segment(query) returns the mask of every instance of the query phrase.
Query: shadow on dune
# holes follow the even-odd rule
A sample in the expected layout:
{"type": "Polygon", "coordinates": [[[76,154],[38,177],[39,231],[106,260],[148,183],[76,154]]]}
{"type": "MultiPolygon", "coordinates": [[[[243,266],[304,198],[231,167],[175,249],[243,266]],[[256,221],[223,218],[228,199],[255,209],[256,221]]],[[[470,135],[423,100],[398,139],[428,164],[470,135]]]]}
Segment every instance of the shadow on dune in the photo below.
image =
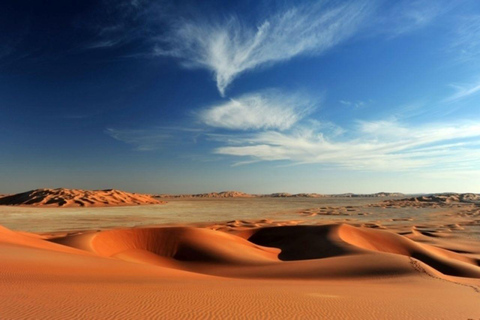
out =
{"type": "Polygon", "coordinates": [[[405,257],[418,260],[441,273],[447,275],[476,278],[480,278],[480,269],[476,260],[461,254],[416,242],[405,237],[391,232],[344,225],[304,226],[278,226],[253,229],[248,240],[239,236],[205,228],[182,227],[142,228],[111,230],[96,233],[63,237],[52,241],[92,252],[100,256],[177,268],[186,268],[195,272],[214,273],[213,265],[220,266],[224,273],[227,268],[256,268],[263,274],[268,275],[268,270],[259,268],[268,267],[270,271],[291,269],[281,274],[295,275],[297,265],[312,274],[320,274],[327,277],[329,272],[333,274],[342,268],[344,274],[361,274],[378,273],[382,270],[396,270],[395,263],[401,263],[403,272],[412,268],[405,257]]]}
{"type": "Polygon", "coordinates": [[[279,250],[270,248],[261,248],[242,238],[221,232],[201,228],[171,227],[169,228],[147,228],[112,230],[97,233],[91,241],[91,250],[102,256],[114,256],[128,251],[137,250],[147,251],[159,256],[181,261],[222,264],[243,264],[260,263],[275,260],[279,250]]]}
{"type": "Polygon", "coordinates": [[[339,226],[325,225],[323,226],[291,226],[269,227],[260,229],[253,234],[248,240],[253,243],[263,246],[278,248],[282,250],[278,256],[279,260],[287,261],[325,258],[360,252],[355,248],[348,245],[338,237],[337,232],[339,226]]]}
{"type": "Polygon", "coordinates": [[[480,278],[480,269],[477,264],[476,260],[451,251],[424,244],[421,244],[402,236],[391,232],[380,230],[373,230],[362,228],[358,228],[347,225],[342,225],[339,230],[339,235],[341,239],[350,244],[357,247],[372,251],[390,253],[407,256],[421,261],[440,272],[447,275],[465,277],[480,278]]]}

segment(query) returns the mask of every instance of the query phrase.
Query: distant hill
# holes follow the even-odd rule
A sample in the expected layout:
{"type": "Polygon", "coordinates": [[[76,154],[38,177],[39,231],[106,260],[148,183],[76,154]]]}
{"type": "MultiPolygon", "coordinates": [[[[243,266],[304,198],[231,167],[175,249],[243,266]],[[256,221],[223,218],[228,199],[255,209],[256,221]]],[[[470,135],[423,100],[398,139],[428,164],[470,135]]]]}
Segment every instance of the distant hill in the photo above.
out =
{"type": "Polygon", "coordinates": [[[254,197],[257,195],[248,194],[243,192],[237,191],[223,191],[221,192],[216,192],[197,194],[184,194],[180,195],[160,194],[155,196],[155,197],[160,198],[249,198],[254,197]]]}
{"type": "Polygon", "coordinates": [[[216,192],[196,194],[183,194],[179,195],[163,194],[155,195],[156,198],[162,198],[166,199],[171,198],[246,198],[259,197],[266,198],[264,197],[281,198],[313,198],[336,197],[401,197],[406,195],[399,193],[393,193],[381,192],[373,194],[355,194],[351,193],[341,194],[328,195],[315,193],[302,193],[294,194],[282,192],[277,193],[265,194],[250,194],[238,191],[224,191],[220,192],[216,192]]]}
{"type": "Polygon", "coordinates": [[[388,192],[377,192],[379,193],[367,194],[359,194],[349,193],[332,195],[330,196],[339,197],[404,197],[405,195],[406,194],[395,192],[392,193],[388,192]]]}
{"type": "Polygon", "coordinates": [[[383,201],[379,203],[373,204],[370,206],[377,207],[414,207],[418,208],[427,207],[431,207],[435,208],[448,206],[454,204],[469,203],[473,204],[480,205],[480,195],[471,193],[463,193],[459,194],[455,193],[438,193],[440,194],[421,195],[413,197],[408,198],[392,199],[383,201]]]}
{"type": "Polygon", "coordinates": [[[453,193],[440,193],[442,194],[437,194],[421,196],[410,198],[406,200],[417,202],[426,202],[445,203],[447,204],[453,202],[471,202],[480,201],[480,194],[466,193],[461,194],[453,193]]]}
{"type": "Polygon", "coordinates": [[[300,193],[296,194],[284,193],[271,193],[273,194],[269,194],[261,195],[261,197],[269,197],[284,198],[288,197],[303,198],[317,198],[326,197],[326,195],[315,193],[300,193]]]}
{"type": "Polygon", "coordinates": [[[0,198],[0,205],[21,205],[61,207],[84,207],[107,206],[124,206],[133,205],[160,204],[165,203],[156,199],[149,195],[133,193],[113,189],[101,190],[86,190],[57,188],[58,189],[38,189],[12,195],[5,196],[0,198]]]}

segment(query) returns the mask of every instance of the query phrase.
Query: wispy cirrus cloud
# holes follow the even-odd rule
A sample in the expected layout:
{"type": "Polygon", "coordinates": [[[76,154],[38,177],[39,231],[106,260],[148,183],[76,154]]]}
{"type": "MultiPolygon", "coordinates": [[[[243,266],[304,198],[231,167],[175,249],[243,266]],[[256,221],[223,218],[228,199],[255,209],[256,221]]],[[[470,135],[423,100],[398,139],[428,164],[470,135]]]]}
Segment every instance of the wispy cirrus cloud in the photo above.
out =
{"type": "Polygon", "coordinates": [[[143,56],[146,48],[151,46],[145,44],[150,43],[151,34],[156,32],[161,27],[164,20],[163,9],[169,6],[163,1],[131,0],[102,0],[97,3],[95,10],[80,20],[73,22],[77,27],[84,28],[90,31],[93,36],[86,42],[81,42],[82,49],[105,49],[118,48],[136,42],[135,50],[142,52],[143,56]]]}
{"type": "Polygon", "coordinates": [[[143,129],[125,129],[107,128],[104,133],[117,140],[133,146],[135,151],[152,151],[161,149],[167,146],[178,145],[179,141],[184,143],[189,141],[195,143],[197,138],[204,132],[204,129],[198,128],[179,127],[172,126],[168,127],[151,127],[143,129]]]}
{"type": "Polygon", "coordinates": [[[314,110],[318,102],[308,97],[307,95],[298,93],[294,94],[285,94],[278,90],[264,90],[264,91],[243,95],[237,98],[233,98],[226,102],[204,109],[198,113],[200,121],[209,126],[233,130],[247,130],[270,129],[286,130],[310,113],[314,110]]]}
{"type": "Polygon", "coordinates": [[[350,139],[337,139],[325,135],[321,132],[307,127],[300,127],[288,132],[264,131],[225,140],[228,145],[217,148],[214,153],[240,157],[239,164],[247,160],[266,161],[273,161],[284,160],[293,163],[317,163],[357,170],[407,170],[437,167],[447,168],[452,167],[459,169],[466,168],[470,169],[478,165],[478,160],[480,156],[480,125],[475,123],[467,123],[447,124],[443,123],[426,125],[414,128],[392,121],[376,121],[372,122],[359,122],[355,129],[349,133],[350,139]]]}
{"type": "Polygon", "coordinates": [[[385,32],[391,36],[399,36],[427,26],[444,13],[450,10],[453,6],[450,1],[440,0],[436,1],[422,0],[414,0],[412,1],[397,1],[388,3],[389,7],[385,9],[385,13],[379,18],[379,26],[382,26],[382,31],[385,32]]]}
{"type": "Polygon", "coordinates": [[[224,97],[226,88],[240,75],[245,72],[307,54],[320,54],[340,43],[357,32],[370,13],[371,6],[368,1],[336,2],[332,1],[320,1],[291,7],[284,11],[271,13],[265,20],[255,23],[247,22],[234,15],[224,19],[203,19],[189,20],[180,18],[171,23],[170,32],[161,39],[156,51],[158,55],[172,56],[181,60],[184,66],[207,69],[213,73],[220,94],[224,97]]]}
{"type": "Polygon", "coordinates": [[[468,84],[451,84],[450,86],[455,89],[456,92],[444,100],[446,102],[452,102],[460,100],[474,95],[480,93],[480,81],[468,84]]]}
{"type": "Polygon", "coordinates": [[[451,34],[452,40],[450,44],[449,50],[454,52],[456,55],[456,60],[460,62],[476,62],[480,54],[480,15],[473,15],[464,15],[456,20],[451,34]]]}
{"type": "Polygon", "coordinates": [[[356,108],[360,108],[366,105],[364,101],[355,101],[343,100],[339,100],[340,104],[344,105],[345,106],[350,106],[356,108]]]}
{"type": "Polygon", "coordinates": [[[134,146],[134,149],[138,151],[150,151],[159,149],[168,141],[174,136],[169,133],[161,130],[123,129],[107,128],[105,131],[106,134],[117,140],[134,146]]]}
{"type": "MultiPolygon", "coordinates": [[[[87,28],[93,31],[94,37],[82,47],[86,49],[100,49],[126,47],[135,42],[135,52],[129,52],[130,48],[121,53],[128,57],[151,57],[156,56],[177,58],[183,67],[205,69],[211,71],[220,93],[224,97],[227,89],[235,79],[244,73],[266,67],[304,55],[319,55],[343,43],[355,35],[365,37],[380,36],[393,37],[406,34],[429,25],[457,6],[446,0],[431,1],[425,0],[386,2],[382,5],[380,0],[355,0],[349,1],[329,0],[309,2],[301,1],[283,8],[268,12],[258,19],[254,19],[250,16],[224,13],[220,15],[198,13],[193,17],[187,14],[181,6],[167,0],[153,3],[148,1],[121,1],[103,0],[98,10],[98,16],[107,17],[106,21],[100,19],[96,16],[88,20],[87,28]]],[[[258,5],[264,10],[267,6],[258,5]]]]}

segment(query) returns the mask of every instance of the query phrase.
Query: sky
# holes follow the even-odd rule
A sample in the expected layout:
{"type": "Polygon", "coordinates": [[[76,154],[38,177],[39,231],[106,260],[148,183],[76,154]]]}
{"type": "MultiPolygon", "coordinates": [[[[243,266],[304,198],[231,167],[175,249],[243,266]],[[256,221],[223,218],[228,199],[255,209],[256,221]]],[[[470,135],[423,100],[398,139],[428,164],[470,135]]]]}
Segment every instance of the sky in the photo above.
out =
{"type": "Polygon", "coordinates": [[[257,193],[290,192],[345,193],[370,193],[383,191],[413,193],[454,192],[480,192],[480,2],[473,0],[452,0],[252,1],[156,1],[134,0],[34,1],[3,0],[0,15],[0,193],[11,193],[40,188],[120,189],[135,192],[162,193],[194,193],[229,190],[257,193]]]}

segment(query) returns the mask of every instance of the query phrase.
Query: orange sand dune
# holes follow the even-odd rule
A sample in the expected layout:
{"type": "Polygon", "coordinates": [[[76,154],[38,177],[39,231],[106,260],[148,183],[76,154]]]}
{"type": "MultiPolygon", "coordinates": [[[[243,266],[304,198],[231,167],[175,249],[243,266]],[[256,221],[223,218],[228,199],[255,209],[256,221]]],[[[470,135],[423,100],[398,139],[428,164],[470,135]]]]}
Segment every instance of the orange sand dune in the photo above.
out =
{"type": "Polygon", "coordinates": [[[38,189],[22,193],[7,196],[0,198],[0,205],[22,205],[45,206],[74,207],[97,206],[123,206],[132,205],[155,204],[160,204],[165,203],[155,199],[149,195],[139,194],[110,189],[106,190],[96,190],[92,191],[86,190],[58,188],[56,189],[38,189]]]}
{"type": "MultiPolygon", "coordinates": [[[[276,226],[265,219],[262,226],[256,227],[254,222],[248,232],[242,227],[228,233],[206,227],[184,226],[122,229],[47,236],[16,232],[0,227],[0,319],[46,318],[53,319],[78,318],[114,319],[149,318],[175,319],[182,318],[255,319],[264,318],[287,319],[461,319],[477,318],[480,314],[480,268],[477,261],[466,255],[418,242],[391,232],[356,227],[349,225],[276,226]]],[[[478,247],[471,246],[470,253],[480,253],[478,247]]]]}
{"type": "Polygon", "coordinates": [[[386,231],[355,227],[343,224],[342,225],[264,227],[251,230],[238,236],[205,228],[177,227],[120,229],[55,238],[51,241],[80,249],[105,257],[114,257],[126,260],[172,266],[180,269],[209,274],[236,276],[227,270],[235,266],[235,272],[242,277],[270,277],[274,276],[294,278],[319,278],[335,276],[354,277],[378,274],[402,274],[413,272],[411,265],[412,258],[444,275],[467,277],[480,279],[480,269],[476,260],[464,255],[429,245],[418,243],[405,237],[386,231]],[[375,264],[367,261],[371,259],[375,259],[375,264]],[[371,258],[365,259],[365,254],[371,258]],[[212,269],[212,264],[218,267],[212,269]]]}
{"type": "Polygon", "coordinates": [[[238,264],[258,263],[267,261],[276,260],[279,250],[270,248],[262,248],[242,238],[225,233],[202,228],[180,227],[169,227],[165,228],[140,228],[111,230],[90,234],[70,236],[55,239],[51,241],[82,249],[106,257],[110,257],[128,252],[132,253],[136,250],[142,252],[146,251],[155,255],[180,261],[191,261],[211,263],[238,264]]]}

